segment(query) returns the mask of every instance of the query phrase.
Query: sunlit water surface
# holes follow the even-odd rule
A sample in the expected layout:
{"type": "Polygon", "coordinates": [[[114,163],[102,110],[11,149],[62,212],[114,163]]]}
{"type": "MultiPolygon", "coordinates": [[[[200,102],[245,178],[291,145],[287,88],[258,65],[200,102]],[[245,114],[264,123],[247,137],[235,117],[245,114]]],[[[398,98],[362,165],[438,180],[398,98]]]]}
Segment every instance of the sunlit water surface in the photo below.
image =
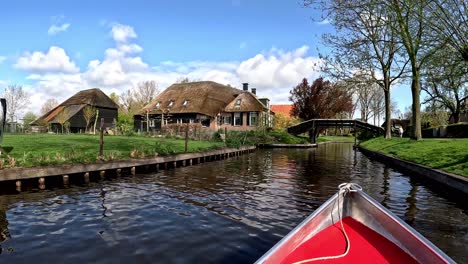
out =
{"type": "Polygon", "coordinates": [[[351,144],[327,144],[311,150],[262,150],[240,157],[154,173],[94,182],[87,186],[53,187],[44,191],[32,190],[13,195],[0,195],[0,263],[252,263],[337,191],[338,184],[345,182],[355,182],[360,184],[366,192],[420,232],[458,262],[468,263],[468,208],[467,197],[396,171],[353,150],[351,144]]]}

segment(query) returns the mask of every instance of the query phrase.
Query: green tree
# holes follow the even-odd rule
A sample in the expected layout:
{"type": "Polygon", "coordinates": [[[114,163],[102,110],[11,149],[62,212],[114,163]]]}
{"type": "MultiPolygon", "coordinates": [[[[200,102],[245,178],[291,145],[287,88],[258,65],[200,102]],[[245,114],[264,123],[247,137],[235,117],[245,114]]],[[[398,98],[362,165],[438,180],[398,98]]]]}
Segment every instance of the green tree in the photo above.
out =
{"type": "Polygon", "coordinates": [[[23,120],[23,126],[25,130],[29,130],[31,128],[30,123],[37,119],[37,116],[32,112],[28,112],[24,115],[23,120]]]}

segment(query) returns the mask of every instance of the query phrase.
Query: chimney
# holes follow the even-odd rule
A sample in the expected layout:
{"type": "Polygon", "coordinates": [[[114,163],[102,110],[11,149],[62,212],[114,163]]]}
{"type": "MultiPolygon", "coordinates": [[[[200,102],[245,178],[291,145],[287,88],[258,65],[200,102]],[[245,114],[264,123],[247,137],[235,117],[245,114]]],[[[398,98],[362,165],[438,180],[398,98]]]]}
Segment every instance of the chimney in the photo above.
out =
{"type": "Polygon", "coordinates": [[[252,94],[256,95],[256,88],[251,88],[251,90],[252,94]]]}
{"type": "Polygon", "coordinates": [[[248,91],[248,83],[243,83],[243,89],[244,91],[248,91]]]}

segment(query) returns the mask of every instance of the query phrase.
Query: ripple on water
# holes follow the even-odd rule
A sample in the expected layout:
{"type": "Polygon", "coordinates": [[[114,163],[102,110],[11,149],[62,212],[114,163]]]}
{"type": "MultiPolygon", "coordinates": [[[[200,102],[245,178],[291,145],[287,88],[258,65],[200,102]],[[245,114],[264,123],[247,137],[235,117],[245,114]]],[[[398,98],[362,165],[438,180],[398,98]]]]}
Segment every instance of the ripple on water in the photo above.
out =
{"type": "Polygon", "coordinates": [[[125,262],[152,263],[156,262],[173,263],[252,263],[337,191],[338,184],[345,182],[355,182],[361,184],[364,190],[407,222],[459,262],[466,262],[468,247],[468,225],[467,206],[458,199],[425,183],[407,176],[354,152],[349,144],[329,144],[313,150],[268,150],[228,160],[133,177],[127,177],[92,184],[88,187],[76,187],[0,197],[0,227],[4,238],[1,244],[0,262],[10,263],[21,262],[48,263],[52,262],[83,263],[93,262],[106,263],[125,262]]]}

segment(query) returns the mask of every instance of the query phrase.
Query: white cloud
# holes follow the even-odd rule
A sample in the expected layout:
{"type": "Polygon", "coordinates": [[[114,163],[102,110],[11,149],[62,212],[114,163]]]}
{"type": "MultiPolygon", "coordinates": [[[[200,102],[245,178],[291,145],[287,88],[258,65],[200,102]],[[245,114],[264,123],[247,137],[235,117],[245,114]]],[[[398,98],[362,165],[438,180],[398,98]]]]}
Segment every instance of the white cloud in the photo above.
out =
{"type": "Polygon", "coordinates": [[[56,46],[51,46],[46,54],[44,52],[38,51],[31,53],[27,52],[22,56],[18,60],[14,67],[24,70],[35,72],[61,72],[74,73],[79,71],[79,69],[66,53],[64,49],[56,46]]]}
{"type": "Polygon", "coordinates": [[[65,23],[60,25],[55,25],[55,24],[49,27],[48,32],[49,35],[55,35],[59,33],[67,31],[70,26],[70,24],[69,23],[65,23]]]}
{"type": "Polygon", "coordinates": [[[7,58],[8,57],[2,56],[0,56],[0,64],[2,64],[7,58]]]}
{"type": "MultiPolygon", "coordinates": [[[[250,87],[256,87],[258,96],[269,97],[273,103],[288,103],[289,90],[304,78],[313,79],[319,77],[318,66],[322,60],[307,55],[309,47],[303,46],[293,50],[285,50],[274,48],[266,52],[262,52],[243,61],[189,61],[183,62],[165,61],[151,66],[138,55],[144,50],[141,46],[130,42],[130,38],[136,38],[136,34],[130,26],[115,24],[111,31],[115,41],[115,47],[107,48],[102,59],[91,60],[84,71],[80,71],[70,60],[63,49],[58,47],[52,47],[47,54],[36,52],[23,57],[18,60],[16,67],[33,71],[27,78],[33,84],[31,88],[34,94],[35,108],[49,98],[53,97],[60,101],[67,98],[80,90],[92,87],[98,87],[108,93],[115,92],[119,94],[145,80],[155,80],[161,89],[164,89],[182,77],[199,80],[209,80],[238,87],[244,82],[250,83],[250,87]],[[53,59],[62,63],[49,63],[53,59]]],[[[40,109],[30,109],[36,111],[40,109]]]]}
{"type": "Polygon", "coordinates": [[[138,37],[133,28],[133,27],[126,25],[119,24],[117,23],[112,26],[111,32],[113,39],[117,42],[127,42],[129,39],[138,37]]]}

